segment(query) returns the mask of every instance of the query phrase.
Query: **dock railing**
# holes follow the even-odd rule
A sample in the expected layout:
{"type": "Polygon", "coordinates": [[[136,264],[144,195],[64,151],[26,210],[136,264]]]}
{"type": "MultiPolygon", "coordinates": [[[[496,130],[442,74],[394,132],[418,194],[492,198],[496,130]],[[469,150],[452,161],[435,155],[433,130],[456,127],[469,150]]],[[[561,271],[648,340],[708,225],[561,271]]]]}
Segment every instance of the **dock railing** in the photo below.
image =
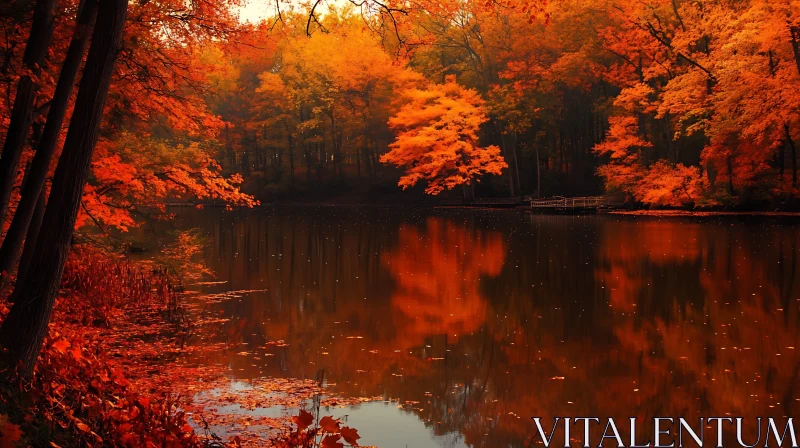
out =
{"type": "Polygon", "coordinates": [[[609,200],[603,196],[579,197],[574,197],[570,198],[559,196],[554,197],[537,199],[531,199],[531,208],[573,209],[597,209],[607,207],[610,205],[609,200]]]}

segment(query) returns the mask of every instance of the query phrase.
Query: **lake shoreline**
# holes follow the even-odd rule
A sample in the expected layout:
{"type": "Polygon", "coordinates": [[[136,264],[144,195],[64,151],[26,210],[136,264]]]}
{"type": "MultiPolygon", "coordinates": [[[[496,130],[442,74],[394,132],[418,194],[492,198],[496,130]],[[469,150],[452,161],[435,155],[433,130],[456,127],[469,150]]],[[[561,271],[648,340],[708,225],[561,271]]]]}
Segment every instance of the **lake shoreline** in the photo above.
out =
{"type": "Polygon", "coordinates": [[[625,216],[665,217],[749,217],[754,216],[759,217],[800,217],[800,212],[796,211],[701,211],[679,210],[614,210],[612,211],[602,212],[605,214],[625,216]]]}
{"type": "MultiPolygon", "coordinates": [[[[261,204],[254,209],[263,209],[285,207],[365,208],[388,208],[433,209],[491,210],[508,211],[512,210],[525,211],[531,211],[530,207],[525,205],[507,206],[494,206],[486,204],[444,204],[433,202],[412,204],[406,203],[376,202],[300,201],[274,201],[261,204]]],[[[671,209],[653,210],[632,208],[630,209],[618,209],[602,210],[594,214],[626,216],[659,217],[715,217],[719,216],[728,217],[744,216],[800,217],[800,210],[795,211],[757,210],[689,210],[671,209]]],[[[166,207],[185,207],[196,208],[200,206],[204,208],[221,208],[226,206],[222,204],[198,204],[182,202],[167,203],[166,207]]],[[[564,213],[535,213],[546,215],[561,215],[564,213]]],[[[245,207],[233,207],[233,209],[248,209],[245,207]]]]}

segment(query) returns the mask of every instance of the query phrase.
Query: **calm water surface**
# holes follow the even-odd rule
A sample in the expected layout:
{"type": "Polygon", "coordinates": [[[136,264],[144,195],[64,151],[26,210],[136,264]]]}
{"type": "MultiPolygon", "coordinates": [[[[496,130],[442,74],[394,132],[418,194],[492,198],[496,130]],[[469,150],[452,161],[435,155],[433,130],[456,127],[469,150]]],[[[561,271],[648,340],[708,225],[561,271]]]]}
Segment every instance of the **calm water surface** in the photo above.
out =
{"type": "Polygon", "coordinates": [[[262,377],[325,378],[338,395],[360,397],[380,396],[386,400],[324,412],[348,418],[348,424],[359,429],[362,444],[386,447],[527,447],[535,431],[531,416],[651,417],[656,416],[792,416],[800,407],[798,321],[800,228],[797,221],[774,218],[653,219],[610,216],[539,216],[516,211],[492,211],[298,207],[247,211],[191,210],[177,212],[176,227],[199,227],[208,239],[203,258],[222,283],[203,286],[205,292],[247,291],[213,305],[217,314],[228,319],[226,330],[207,337],[257,348],[279,339],[289,345],[270,348],[270,356],[257,350],[213,352],[206,361],[225,364],[238,385],[262,377]]]}

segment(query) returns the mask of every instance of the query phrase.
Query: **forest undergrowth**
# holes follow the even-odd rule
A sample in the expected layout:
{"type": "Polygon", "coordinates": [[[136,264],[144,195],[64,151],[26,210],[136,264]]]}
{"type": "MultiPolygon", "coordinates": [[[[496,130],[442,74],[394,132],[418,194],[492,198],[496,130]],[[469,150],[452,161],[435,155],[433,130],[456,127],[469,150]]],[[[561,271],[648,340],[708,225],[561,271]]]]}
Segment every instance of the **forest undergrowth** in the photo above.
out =
{"type": "MultiPolygon", "coordinates": [[[[216,413],[214,406],[235,401],[246,410],[271,405],[300,408],[307,402],[320,403],[322,384],[310,380],[266,379],[254,387],[251,396],[218,395],[216,403],[192,400],[198,390],[209,390],[228,381],[223,369],[185,362],[186,355],[204,347],[187,343],[198,326],[213,324],[218,318],[204,317],[197,296],[193,301],[175,276],[146,262],[136,262],[95,249],[74,250],[67,263],[59,295],[35,370],[28,379],[7,371],[0,376],[0,448],[20,446],[53,447],[222,447],[257,446],[334,448],[359,445],[357,431],[328,416],[320,417],[319,406],[312,413],[302,409],[294,417],[262,418],[245,415],[232,416],[216,413]],[[274,398],[274,392],[281,392],[282,399],[274,398]],[[269,394],[269,404],[262,401],[269,394]]],[[[0,300],[0,321],[5,319],[11,305],[6,290],[0,300]]]]}

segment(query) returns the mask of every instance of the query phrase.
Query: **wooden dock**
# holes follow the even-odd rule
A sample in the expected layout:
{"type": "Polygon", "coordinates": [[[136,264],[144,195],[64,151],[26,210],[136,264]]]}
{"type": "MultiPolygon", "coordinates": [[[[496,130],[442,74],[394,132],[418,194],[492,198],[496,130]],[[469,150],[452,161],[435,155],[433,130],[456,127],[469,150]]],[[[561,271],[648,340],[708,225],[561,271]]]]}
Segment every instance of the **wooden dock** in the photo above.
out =
{"type": "Polygon", "coordinates": [[[442,200],[437,206],[450,207],[506,208],[519,208],[529,210],[536,213],[563,214],[588,214],[600,212],[618,207],[624,203],[624,199],[612,196],[568,197],[558,196],[538,199],[528,196],[522,197],[492,198],[477,198],[469,203],[459,199],[442,200]]]}
{"type": "Polygon", "coordinates": [[[574,197],[570,198],[566,197],[558,196],[554,197],[530,200],[531,212],[544,213],[577,214],[594,213],[611,208],[615,205],[614,201],[604,196],[578,197],[574,197]]]}

